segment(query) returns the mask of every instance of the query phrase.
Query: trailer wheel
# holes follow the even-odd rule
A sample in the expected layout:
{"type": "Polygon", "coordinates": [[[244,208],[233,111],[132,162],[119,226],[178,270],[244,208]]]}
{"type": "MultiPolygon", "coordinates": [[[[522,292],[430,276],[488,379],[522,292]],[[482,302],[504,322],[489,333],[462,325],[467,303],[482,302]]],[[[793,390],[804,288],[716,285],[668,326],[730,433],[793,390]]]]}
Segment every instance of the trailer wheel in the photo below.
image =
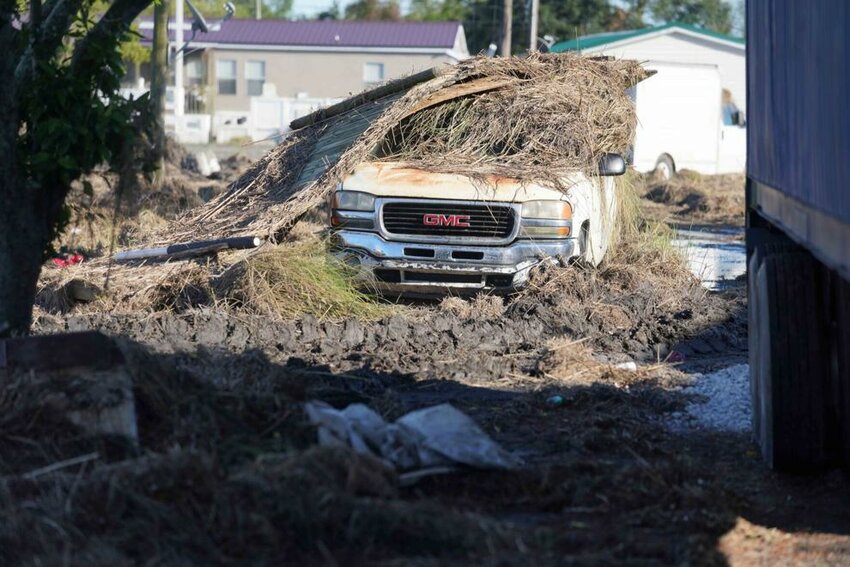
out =
{"type": "Polygon", "coordinates": [[[654,173],[665,180],[671,179],[676,173],[675,163],[669,154],[662,154],[657,160],[654,173]]]}
{"type": "Polygon", "coordinates": [[[808,252],[787,251],[789,247],[762,246],[751,257],[749,278],[750,368],[753,414],[753,436],[770,468],[781,470],[805,470],[823,465],[827,460],[827,409],[826,398],[830,368],[823,313],[818,297],[819,285],[812,285],[819,271],[817,263],[808,252]]]}

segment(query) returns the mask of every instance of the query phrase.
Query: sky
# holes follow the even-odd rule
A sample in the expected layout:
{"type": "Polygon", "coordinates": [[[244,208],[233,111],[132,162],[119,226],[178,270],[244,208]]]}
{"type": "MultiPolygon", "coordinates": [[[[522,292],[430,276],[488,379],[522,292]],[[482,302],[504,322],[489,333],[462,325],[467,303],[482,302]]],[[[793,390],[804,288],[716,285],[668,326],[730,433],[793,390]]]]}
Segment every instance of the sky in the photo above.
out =
{"type": "MultiPolygon", "coordinates": [[[[293,15],[296,17],[315,17],[320,13],[329,9],[333,4],[333,0],[294,0],[293,7],[293,15]]],[[[402,13],[406,12],[409,5],[409,0],[401,0],[402,13]]],[[[339,0],[340,7],[344,10],[345,5],[351,0],[339,0]]],[[[730,0],[724,0],[733,4],[735,3],[730,0]]]]}
{"type": "MultiPolygon", "coordinates": [[[[320,13],[329,9],[333,4],[333,0],[294,0],[293,5],[293,15],[296,17],[315,17],[320,13]]],[[[409,4],[409,0],[401,0],[400,4],[403,12],[406,12],[409,4]]],[[[339,0],[340,10],[344,10],[345,6],[349,3],[349,0],[339,0]]]]}

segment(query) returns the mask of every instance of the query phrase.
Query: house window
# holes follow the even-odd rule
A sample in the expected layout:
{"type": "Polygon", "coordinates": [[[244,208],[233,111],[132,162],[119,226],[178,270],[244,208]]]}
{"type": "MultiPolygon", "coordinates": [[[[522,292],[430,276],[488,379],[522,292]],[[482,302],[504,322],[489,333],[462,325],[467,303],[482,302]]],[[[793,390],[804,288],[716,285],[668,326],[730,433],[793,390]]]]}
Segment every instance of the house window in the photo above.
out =
{"type": "Polygon", "coordinates": [[[384,81],[384,63],[364,63],[363,74],[364,82],[369,83],[378,83],[384,81]]]}
{"type": "Polygon", "coordinates": [[[247,86],[247,94],[250,96],[258,96],[262,95],[265,81],[265,61],[248,61],[246,64],[245,70],[247,86]]]}
{"type": "Polygon", "coordinates": [[[218,60],[216,63],[216,75],[218,86],[218,95],[235,95],[237,91],[237,64],[235,60],[218,60]]]}
{"type": "Polygon", "coordinates": [[[203,85],[203,61],[199,58],[187,59],[185,66],[185,77],[186,75],[185,85],[190,87],[203,85]]]}

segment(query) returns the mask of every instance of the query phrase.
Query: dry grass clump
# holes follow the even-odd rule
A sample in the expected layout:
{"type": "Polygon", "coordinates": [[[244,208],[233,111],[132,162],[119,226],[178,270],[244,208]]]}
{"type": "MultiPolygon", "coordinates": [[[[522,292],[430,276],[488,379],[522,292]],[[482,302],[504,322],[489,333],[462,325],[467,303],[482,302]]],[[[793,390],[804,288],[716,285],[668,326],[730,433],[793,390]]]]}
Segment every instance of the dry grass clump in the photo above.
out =
{"type": "Polygon", "coordinates": [[[481,293],[470,299],[466,299],[454,296],[445,297],[439,304],[439,311],[450,314],[464,320],[474,318],[480,320],[496,319],[502,316],[505,310],[504,299],[500,296],[481,293]]]}
{"type": "Polygon", "coordinates": [[[745,201],[745,180],[743,174],[704,175],[688,170],[682,170],[670,180],[660,180],[651,175],[635,175],[635,182],[644,199],[652,204],[647,208],[649,214],[656,218],[672,217],[676,220],[740,225],[744,223],[745,201]]]}
{"type": "Polygon", "coordinates": [[[675,236],[674,231],[665,223],[650,219],[645,216],[636,181],[638,174],[631,171],[617,180],[618,211],[611,243],[602,268],[603,272],[630,280],[635,280],[647,274],[678,284],[685,280],[693,279],[682,257],[671,243],[675,236]]]}
{"type": "Polygon", "coordinates": [[[304,232],[297,241],[275,246],[269,246],[256,253],[240,252],[223,254],[217,258],[149,264],[83,264],[64,269],[48,266],[43,269],[36,304],[48,314],[61,314],[73,309],[79,312],[181,312],[200,307],[215,307],[284,319],[310,314],[323,319],[350,317],[373,320],[391,313],[393,306],[378,301],[357,287],[351,269],[339,262],[328,253],[324,242],[309,232],[304,232]],[[91,297],[83,302],[77,298],[81,287],[92,288],[91,297]]]}
{"type": "Polygon", "coordinates": [[[356,287],[350,268],[342,264],[328,254],[324,242],[314,237],[292,244],[275,246],[251,256],[230,269],[217,284],[222,300],[232,307],[278,318],[291,318],[306,314],[311,314],[320,318],[356,317],[367,320],[376,319],[388,314],[390,306],[379,303],[356,287]]]}
{"type": "Polygon", "coordinates": [[[48,313],[63,313],[73,309],[77,311],[124,313],[136,312],[181,311],[197,306],[210,305],[214,300],[214,293],[210,283],[211,275],[223,269],[217,259],[213,258],[204,261],[133,265],[115,264],[93,261],[62,269],[48,265],[42,269],[35,304],[48,313]],[[75,291],[81,287],[94,291],[82,301],[75,291]]]}
{"type": "Polygon", "coordinates": [[[138,246],[147,241],[150,235],[168,226],[168,220],[153,210],[145,209],[132,216],[116,216],[113,210],[102,207],[77,209],[72,220],[54,246],[58,249],[82,253],[87,258],[101,257],[121,248],[138,246]]]}
{"type": "Polygon", "coordinates": [[[678,372],[667,364],[647,365],[639,365],[634,370],[625,365],[600,361],[594,357],[592,349],[583,341],[567,338],[556,338],[549,341],[543,355],[537,364],[537,371],[545,377],[565,386],[584,386],[598,383],[620,387],[626,387],[638,384],[647,384],[656,381],[660,376],[678,372]]]}

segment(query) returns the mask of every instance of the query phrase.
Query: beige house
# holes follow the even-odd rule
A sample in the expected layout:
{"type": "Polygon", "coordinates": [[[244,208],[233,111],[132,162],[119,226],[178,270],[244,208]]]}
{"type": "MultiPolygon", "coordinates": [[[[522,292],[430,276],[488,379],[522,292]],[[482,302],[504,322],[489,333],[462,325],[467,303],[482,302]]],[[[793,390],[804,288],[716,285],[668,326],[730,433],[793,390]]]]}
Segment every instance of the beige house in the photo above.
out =
{"type": "MultiPolygon", "coordinates": [[[[444,63],[454,63],[469,56],[463,26],[457,22],[381,22],[335,21],[231,20],[220,25],[212,25],[209,33],[197,35],[185,51],[184,64],[185,112],[188,125],[209,123],[213,139],[223,141],[237,137],[249,137],[256,140],[285,131],[290,121],[319,107],[336,101],[385,81],[444,63]]],[[[146,41],[151,39],[153,23],[147,19],[138,26],[146,41]]],[[[189,38],[188,23],[185,34],[189,38]]]]}

